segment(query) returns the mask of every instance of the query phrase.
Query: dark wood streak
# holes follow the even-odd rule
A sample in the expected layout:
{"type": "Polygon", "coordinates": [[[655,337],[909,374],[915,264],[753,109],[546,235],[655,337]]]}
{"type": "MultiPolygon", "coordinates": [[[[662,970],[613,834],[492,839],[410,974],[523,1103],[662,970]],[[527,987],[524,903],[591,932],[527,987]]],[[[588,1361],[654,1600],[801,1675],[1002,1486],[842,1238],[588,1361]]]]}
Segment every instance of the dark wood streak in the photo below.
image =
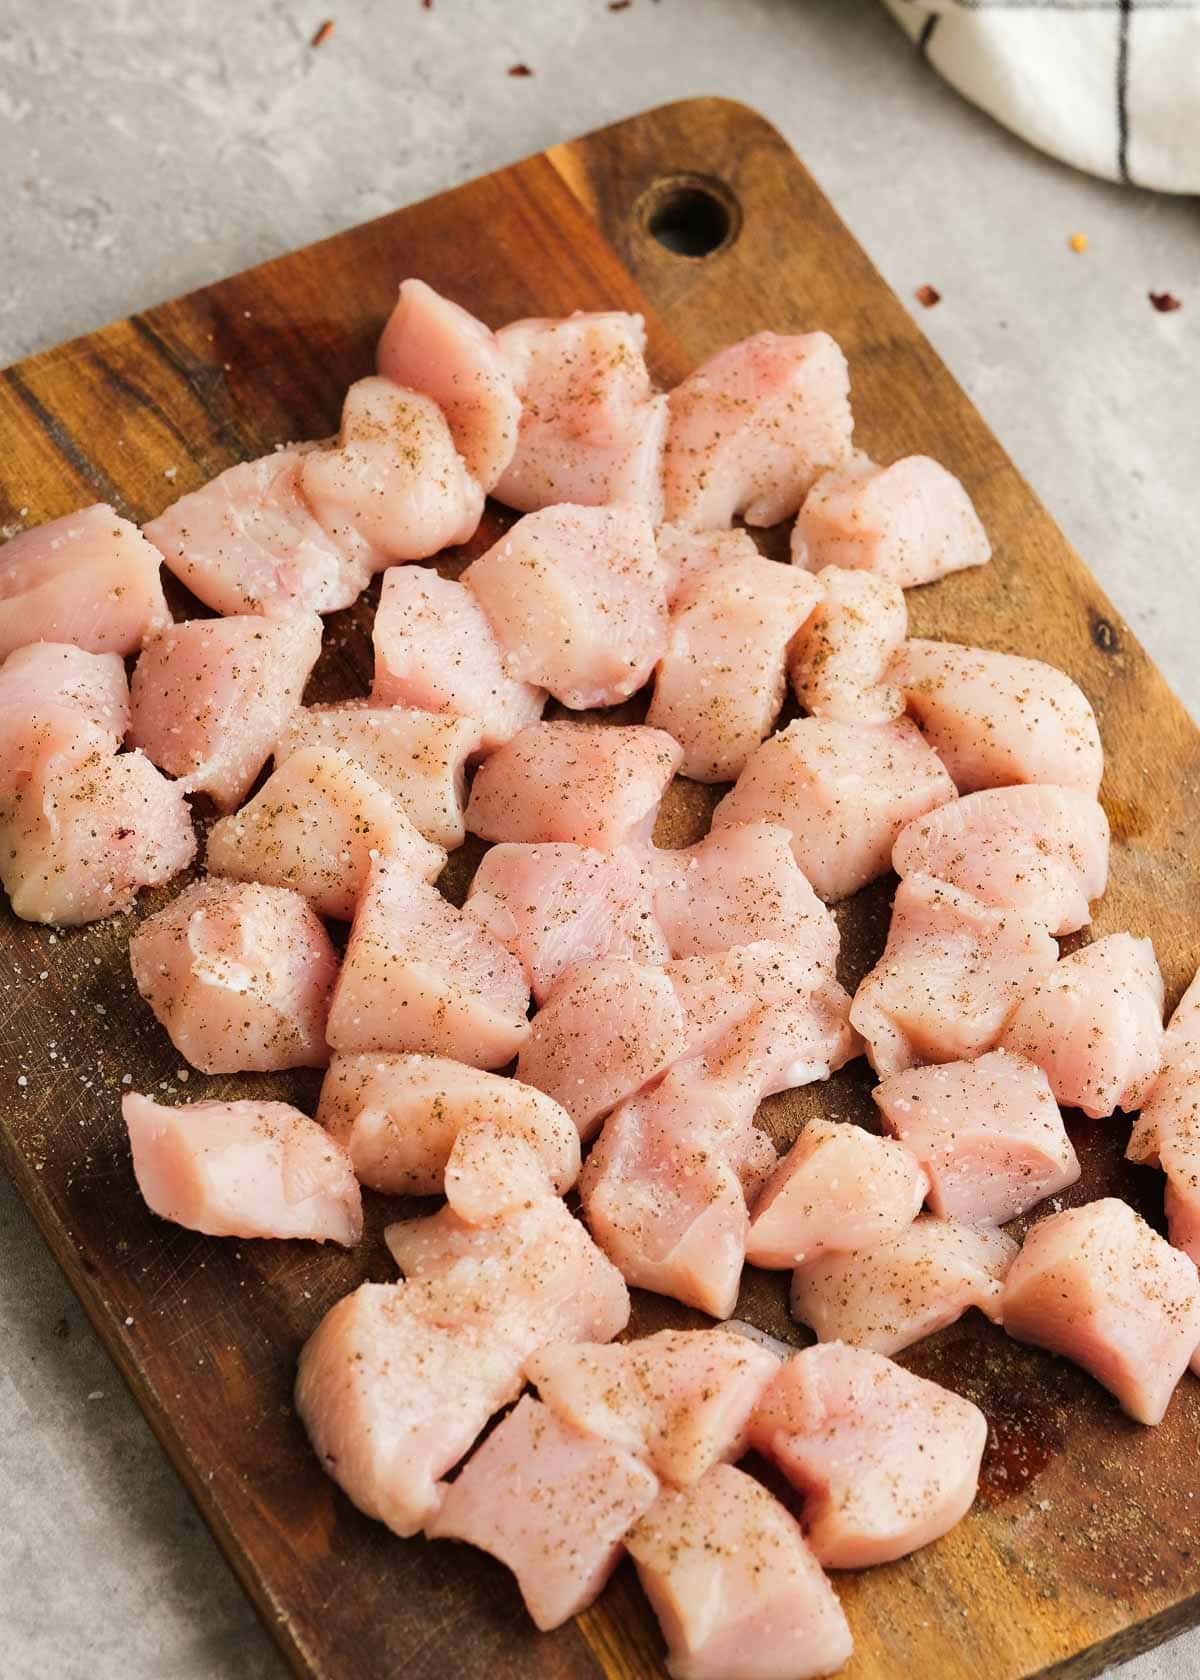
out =
{"type": "Polygon", "coordinates": [[[10,367],[3,372],[6,382],[35,420],[54,448],[78,478],[95,492],[98,499],[111,504],[119,513],[128,513],[128,506],[120,489],[103,471],[96,467],[63,422],[45,406],[23,380],[18,367],[10,367]]]}

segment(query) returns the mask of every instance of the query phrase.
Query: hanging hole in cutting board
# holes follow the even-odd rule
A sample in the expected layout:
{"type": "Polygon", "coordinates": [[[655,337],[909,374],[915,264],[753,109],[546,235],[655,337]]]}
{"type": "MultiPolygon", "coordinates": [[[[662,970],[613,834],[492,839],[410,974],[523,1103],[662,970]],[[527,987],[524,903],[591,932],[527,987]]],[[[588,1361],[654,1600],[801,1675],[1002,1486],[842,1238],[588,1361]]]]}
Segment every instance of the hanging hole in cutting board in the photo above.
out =
{"type": "Polygon", "coordinates": [[[740,211],[736,200],[723,183],[711,178],[678,175],[656,181],[643,195],[638,205],[638,220],[654,240],[673,254],[691,259],[703,259],[716,253],[736,239],[740,224],[740,211]]]}

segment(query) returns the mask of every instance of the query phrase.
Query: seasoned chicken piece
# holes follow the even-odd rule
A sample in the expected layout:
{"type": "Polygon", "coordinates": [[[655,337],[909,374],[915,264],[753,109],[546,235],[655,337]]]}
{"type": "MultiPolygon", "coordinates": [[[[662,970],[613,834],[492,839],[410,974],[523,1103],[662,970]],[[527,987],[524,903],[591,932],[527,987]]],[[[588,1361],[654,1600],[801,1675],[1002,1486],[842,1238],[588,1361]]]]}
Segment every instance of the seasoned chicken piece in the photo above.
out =
{"type": "Polygon", "coordinates": [[[148,641],[135,667],[131,686],[133,746],[140,747],[159,768],[184,780],[185,791],[208,793],[223,812],[236,808],[252,787],[292,714],[299,707],[306,681],[322,649],[322,624],[317,613],[298,611],[295,616],[272,620],[255,614],[179,622],[148,641]]]}
{"type": "Polygon", "coordinates": [[[699,583],[702,573],[713,567],[759,559],[760,552],[754,539],[748,531],[738,528],[723,530],[697,530],[684,525],[662,524],[656,530],[656,542],[660,560],[667,571],[669,597],[672,607],[699,583]]]}
{"type": "Polygon", "coordinates": [[[465,835],[466,761],[481,748],[482,732],[475,720],[421,710],[351,701],[337,705],[304,707],[293,713],[274,748],[277,765],[304,748],[315,747],[342,751],[393,797],[412,823],[431,842],[448,850],[462,845],[465,835]]]}
{"type": "Polygon", "coordinates": [[[941,758],[961,793],[1016,783],[1036,783],[1072,788],[1095,797],[1103,772],[1103,753],[1095,716],[1086,695],[1064,672],[1041,661],[943,641],[908,639],[890,668],[889,679],[904,691],[907,708],[941,758]]]}
{"type": "Polygon", "coordinates": [[[1081,1365],[1114,1394],[1125,1411],[1139,1423],[1159,1424],[1175,1387],[1200,1343],[1200,1286],[1194,1262],[1162,1238],[1122,1200],[1107,1198],[1051,1215],[1034,1226],[1009,1271],[1002,1297],[1002,1320],[1009,1335],[1064,1355],[1081,1365]]]}
{"type": "Polygon", "coordinates": [[[20,533],[0,545],[0,659],[33,642],[70,643],[92,653],[125,655],[136,651],[147,637],[171,622],[160,580],[160,555],[131,522],[116,514],[108,504],[99,503],[20,533]]]}
{"type": "Polygon", "coordinates": [[[1079,1180],[1080,1166],[1042,1068],[1002,1048],[974,1059],[907,1070],[885,1079],[873,1093],[888,1132],[899,1140],[929,1177],[929,1208],[939,1216],[975,1224],[1003,1224],[1079,1180]]]}
{"type": "Polygon", "coordinates": [[[819,479],[806,497],[792,533],[792,562],[815,570],[830,566],[871,572],[903,588],[928,583],[946,574],[987,563],[991,553],[986,533],[961,482],[928,456],[908,456],[884,468],[859,452],[819,479]]]}
{"type": "Polygon", "coordinates": [[[329,1054],[325,1034],[330,995],[337,972],[337,958],[323,925],[301,897],[285,889],[209,878],[191,883],[173,902],[140,924],[129,942],[130,963],[136,985],[175,1046],[191,1065],[206,1073],[257,1072],[326,1065],[329,1054]]]}
{"type": "Polygon", "coordinates": [[[462,583],[446,579],[426,568],[396,567],[385,572],[373,629],[375,664],[372,699],[376,707],[405,706],[472,720],[479,732],[479,748],[487,754],[541,717],[545,693],[506,674],[499,646],[476,599],[462,583]]]}
{"type": "Polygon", "coordinates": [[[1200,1124],[1200,975],[1199,971],[1178,1003],[1163,1038],[1160,1073],[1144,1098],[1140,1114],[1135,1121],[1125,1156],[1130,1160],[1144,1164],[1158,1164],[1160,1132],[1164,1137],[1177,1129],[1185,1132],[1200,1124]]]}
{"type": "Polygon", "coordinates": [[[440,1509],[425,1528],[429,1538],[462,1540],[494,1555],[513,1572],[531,1619],[543,1631],[559,1626],[596,1600],[620,1559],[625,1532],[652,1505],[658,1493],[658,1480],[638,1458],[622,1447],[577,1431],[528,1394],[489,1436],[446,1491],[440,1509]]]}
{"type": "Polygon", "coordinates": [[[747,1448],[749,1418],[780,1365],[770,1350],[720,1327],[712,1330],[663,1330],[635,1341],[612,1345],[549,1343],[527,1362],[526,1373],[544,1403],[565,1423],[589,1435],[598,1436],[644,1458],[656,1475],[675,1485],[693,1484],[716,1463],[739,1459],[747,1448]]]}
{"type": "Polygon", "coordinates": [[[701,1480],[684,1489],[663,1489],[654,1505],[625,1539],[667,1643],[667,1671],[676,1680],[807,1680],[839,1670],[852,1654],[852,1640],[842,1609],[796,1521],[757,1480],[730,1465],[716,1465],[701,1480]]]}
{"type": "Polygon", "coordinates": [[[902,1146],[874,1135],[856,1125],[809,1119],[796,1143],[776,1165],[753,1206],[746,1256],[752,1264],[770,1268],[792,1268],[827,1251],[864,1248],[902,1233],[919,1214],[929,1186],[924,1169],[902,1146]]]}
{"type": "Polygon", "coordinates": [[[1112,1116],[1118,1107],[1127,1112],[1139,1110],[1159,1071],[1163,1052],[1164,985],[1151,942],[1125,933],[1106,936],[1060,959],[1038,988],[1026,995],[1005,1028],[1001,1043],[1045,1070],[1055,1097],[1063,1106],[1077,1107],[1093,1118],[1112,1116]]]}
{"type": "Polygon", "coordinates": [[[815,578],[822,592],[815,610],[789,650],[788,671],[797,700],[808,713],[851,723],[885,723],[905,712],[905,701],[900,689],[885,679],[892,661],[906,639],[909,620],[901,586],[885,578],[828,565],[815,578]]]}
{"type": "Polygon", "coordinates": [[[1102,897],[1108,881],[1109,822],[1097,799],[1076,789],[1031,784],[981,790],[949,803],[909,824],[900,834],[893,849],[892,865],[898,876],[925,873],[960,888],[986,904],[1032,913],[1057,937],[1076,931],[1090,920],[1090,902],[1102,897]]]}
{"type": "Polygon", "coordinates": [[[5,749],[0,779],[10,779],[22,758],[21,740],[29,740],[29,724],[36,719],[56,720],[69,730],[75,718],[82,717],[103,733],[114,752],[129,731],[130,715],[129,687],[122,658],[116,653],[90,653],[71,643],[35,642],[10,653],[0,666],[0,737],[5,749]]]}
{"type": "Polygon", "coordinates": [[[950,1062],[974,1057],[996,1045],[1016,1007],[1054,970],[1058,949],[1040,921],[1032,913],[988,907],[967,893],[922,873],[903,878],[896,892],[887,943],[878,964],[861,981],[851,1009],[851,1022],[864,1037],[871,1066],[883,1077],[926,1062],[950,1062]]]}
{"type": "Polygon", "coordinates": [[[597,507],[565,504],[525,515],[461,575],[482,608],[501,649],[505,670],[514,679],[547,690],[566,707],[578,710],[618,704],[646,685],[667,644],[667,572],[658,559],[651,522],[645,511],[632,507],[597,507]]]}
{"type": "Polygon", "coordinates": [[[130,1091],[122,1099],[122,1112],[128,1131],[138,1186],[151,1211],[188,1228],[215,1236],[305,1238],[355,1246],[363,1233],[360,1189],[345,1151],[315,1122],[286,1103],[252,1101],[206,1102],[170,1107],[130,1091]]]}
{"type": "Polygon", "coordinates": [[[386,855],[392,863],[428,883],[435,880],[446,863],[446,852],[423,837],[391,796],[344,753],[317,745],[295,752],[272,773],[256,796],[240,810],[220,820],[208,834],[206,865],[213,874],[293,889],[302,894],[322,917],[350,920],[376,857],[386,855]]]}
{"type": "Polygon", "coordinates": [[[1019,1246],[1003,1232],[922,1215],[897,1236],[863,1249],[826,1253],[796,1269],[792,1278],[790,1309],[793,1317],[812,1328],[821,1342],[841,1341],[890,1355],[957,1321],[972,1306],[998,1322],[1001,1316],[1001,1285],[1019,1246]]]}
{"type": "Polygon", "coordinates": [[[447,1056],[479,1067],[500,1068],[516,1054],[528,1032],[529,989],[519,962],[484,930],[404,865],[384,856],[373,861],[367,883],[358,901],[340,975],[330,1004],[328,1043],[338,1051],[421,1052],[447,1056]]]}
{"type": "Polygon", "coordinates": [[[647,848],[623,847],[609,853],[571,844],[502,843],[488,850],[474,876],[464,909],[520,960],[539,1004],[545,1003],[554,987],[573,967],[605,958],[627,958],[646,965],[666,963],[672,953],[654,914],[653,878],[649,860],[657,855],[647,848]]]}
{"type": "Polygon", "coordinates": [[[574,722],[532,724],[489,758],[477,772],[467,808],[467,829],[485,840],[534,843],[565,842],[606,850],[650,839],[662,798],[678,767],[682,751],[676,742],[662,731],[642,726],[613,726],[574,722]]]}
{"type": "Polygon", "coordinates": [[[803,1497],[803,1522],[810,1547],[825,1568],[862,1568],[896,1560],[943,1536],[965,1515],[974,1500],[988,1428],[984,1414],[969,1401],[871,1351],[834,1342],[817,1344],[793,1356],[779,1370],[750,1419],[752,1445],[781,1468],[803,1497]]]}
{"type": "Polygon", "coordinates": [[[836,342],[823,331],[792,337],[763,332],[723,349],[669,393],[670,421],[662,466],[666,520],[698,529],[727,528],[738,513],[752,526],[772,525],[794,514],[820,473],[841,463],[849,453],[852,428],[847,362],[836,342]]]}
{"type": "Polygon", "coordinates": [[[662,513],[661,464],[668,419],[666,398],[654,396],[644,358],[645,332],[642,316],[618,312],[578,313],[564,319],[530,319],[512,323],[497,334],[502,356],[522,403],[516,454],[494,487],[497,499],[525,513],[565,502],[596,506],[640,506],[656,521],[662,513]]]}
{"type": "Polygon", "coordinates": [[[658,667],[647,722],[670,733],[684,748],[681,773],[702,782],[733,781],[776,722],[786,693],[787,650],[817,606],[820,590],[816,580],[754,553],[708,565],[684,586],[671,615],[670,634],[658,667]]]}
{"type": "Polygon", "coordinates": [[[884,725],[862,725],[821,718],[805,718],[794,722],[762,744],[749,759],[734,788],[722,800],[713,815],[713,828],[759,820],[778,823],[790,830],[796,861],[820,897],[831,903],[846,897],[888,870],[895,837],[910,821],[955,798],[954,786],[938,758],[909,719],[899,719],[884,725]]]}
{"type": "Polygon", "coordinates": [[[444,413],[455,445],[469,472],[485,492],[491,490],[511,460],[516,446],[521,404],[497,336],[464,309],[416,277],[402,281],[397,302],[383,330],[376,352],[377,373],[398,385],[426,394],[444,413]]]}

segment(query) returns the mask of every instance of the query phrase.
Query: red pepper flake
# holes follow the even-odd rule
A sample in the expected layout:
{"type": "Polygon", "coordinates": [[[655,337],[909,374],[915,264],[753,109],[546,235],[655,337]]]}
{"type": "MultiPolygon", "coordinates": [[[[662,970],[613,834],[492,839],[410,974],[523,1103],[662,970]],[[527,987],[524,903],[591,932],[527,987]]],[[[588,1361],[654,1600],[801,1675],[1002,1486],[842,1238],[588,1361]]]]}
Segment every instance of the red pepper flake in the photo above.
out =
{"type": "Polygon", "coordinates": [[[629,9],[633,0],[608,0],[608,10],[611,12],[620,12],[629,9]]]}
{"type": "Polygon", "coordinates": [[[518,63],[509,67],[507,73],[511,77],[531,77],[534,73],[529,65],[522,63],[518,63]]]}
{"type": "Polygon", "coordinates": [[[319,26],[311,38],[310,45],[313,49],[319,48],[327,41],[334,31],[335,23],[334,19],[326,19],[319,26]]]}
{"type": "Polygon", "coordinates": [[[433,0],[421,0],[422,9],[429,10],[433,10],[433,0]]]}
{"type": "Polygon", "coordinates": [[[1157,292],[1151,291],[1148,295],[1153,308],[1159,313],[1167,313],[1179,310],[1182,306],[1182,301],[1176,296],[1168,292],[1157,292]]]}
{"type": "Polygon", "coordinates": [[[917,288],[914,295],[919,303],[926,308],[931,308],[940,303],[942,294],[930,284],[926,283],[917,288]]]}

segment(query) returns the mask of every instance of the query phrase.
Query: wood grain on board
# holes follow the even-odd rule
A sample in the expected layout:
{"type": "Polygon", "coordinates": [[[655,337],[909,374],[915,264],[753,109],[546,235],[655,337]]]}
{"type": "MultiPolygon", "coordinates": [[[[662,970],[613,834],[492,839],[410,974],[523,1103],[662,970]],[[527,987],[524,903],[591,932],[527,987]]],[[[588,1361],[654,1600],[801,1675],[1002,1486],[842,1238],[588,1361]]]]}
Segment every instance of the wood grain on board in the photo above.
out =
{"type": "MultiPolygon", "coordinates": [[[[781,137],[749,109],[699,99],[646,114],[30,359],[0,377],[0,523],[33,524],[102,497],[140,521],[236,460],[334,429],[345,385],[371,368],[373,344],[402,276],[418,274],[490,321],[616,306],[646,313],[655,374],[669,383],[720,345],[761,328],[831,330],[850,357],[859,442],[882,459],[925,450],[963,478],[994,541],[993,564],[908,595],[915,630],[1051,659],[1079,680],[1097,708],[1109,759],[1103,796],[1114,828],[1113,881],[1093,929],[1153,935],[1173,1002],[1200,956],[1200,850],[1194,832],[1200,737],[1146,656],[781,137]],[[689,183],[716,195],[730,220],[726,242],[702,260],[668,251],[648,233],[648,219],[689,183]]],[[[184,1080],[179,1058],[132,990],[125,919],[62,935],[12,921],[0,921],[0,1145],[4,1161],[167,1450],[297,1673],[326,1680],[475,1680],[638,1680],[661,1673],[661,1641],[626,1565],[594,1608],[552,1636],[533,1632],[505,1570],[468,1548],[399,1540],[358,1514],[319,1469],[289,1404],[296,1351],[328,1306],[365,1277],[392,1277],[378,1234],[395,1207],[369,1196],[367,1241],[349,1256],[288,1243],[211,1241],[152,1218],[136,1193],[117,1105],[128,1084],[173,1099],[264,1092],[310,1104],[318,1076],[184,1080]]],[[[975,1398],[992,1422],[981,1498],[949,1537],[904,1562],[838,1581],[857,1642],[846,1680],[889,1680],[900,1672],[956,1680],[1087,1674],[1200,1618],[1200,1384],[1187,1378],[1159,1430],[1137,1427],[1078,1369],[1007,1340],[975,1316],[911,1351],[905,1362],[975,1398]]],[[[1157,1176],[1121,1163],[1125,1124],[1071,1119],[1085,1174],[1071,1202],[1115,1190],[1160,1218],[1157,1176]]],[[[369,682],[372,594],[333,619],[310,699],[362,694],[369,682]]],[[[869,1082],[861,1063],[827,1085],[771,1100],[764,1120],[782,1141],[815,1111],[868,1120],[869,1082]]],[[[883,883],[840,909],[849,981],[882,945],[890,891],[883,883]]],[[[747,1273],[741,1315],[801,1343],[785,1314],[785,1274],[747,1273]]],[[[658,838],[676,843],[702,831],[711,794],[679,782],[670,796],[658,838]]],[[[701,1322],[672,1302],[641,1296],[635,1326],[701,1322]]],[[[451,869],[458,892],[477,850],[467,847],[451,869]]],[[[493,509],[474,553],[507,517],[493,509]]]]}

